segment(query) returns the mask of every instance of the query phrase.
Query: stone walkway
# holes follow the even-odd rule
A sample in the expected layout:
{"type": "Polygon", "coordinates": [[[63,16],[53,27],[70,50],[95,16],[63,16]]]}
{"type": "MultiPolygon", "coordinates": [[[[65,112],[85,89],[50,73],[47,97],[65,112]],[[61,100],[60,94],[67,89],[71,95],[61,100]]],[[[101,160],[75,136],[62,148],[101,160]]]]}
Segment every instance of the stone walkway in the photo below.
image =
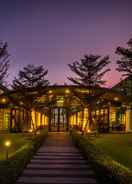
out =
{"type": "Polygon", "coordinates": [[[70,139],[67,133],[49,133],[49,135],[47,139],[27,166],[25,170],[23,171],[22,176],[18,179],[17,184],[97,184],[95,179],[94,174],[90,166],[83,158],[80,154],[78,150],[75,148],[70,139]]]}

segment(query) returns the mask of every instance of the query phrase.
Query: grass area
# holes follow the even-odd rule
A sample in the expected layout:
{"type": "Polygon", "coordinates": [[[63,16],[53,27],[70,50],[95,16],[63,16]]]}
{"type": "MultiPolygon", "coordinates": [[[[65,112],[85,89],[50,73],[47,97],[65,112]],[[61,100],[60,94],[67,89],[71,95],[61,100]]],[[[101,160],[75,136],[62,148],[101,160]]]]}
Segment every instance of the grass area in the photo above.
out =
{"type": "Polygon", "coordinates": [[[104,152],[110,156],[115,160],[129,168],[132,169],[132,134],[103,134],[98,137],[96,137],[92,138],[92,143],[94,143],[97,147],[102,149],[104,152]]]}
{"type": "Polygon", "coordinates": [[[29,161],[40,146],[41,144],[47,136],[48,131],[46,130],[48,129],[44,129],[38,132],[40,133],[35,135],[29,134],[1,134],[0,137],[0,184],[14,184],[17,178],[21,173],[26,165],[29,161]],[[5,152],[4,143],[5,140],[10,140],[12,144],[9,150],[9,159],[7,160],[5,160],[6,156],[5,152]]]}
{"type": "Polygon", "coordinates": [[[13,156],[20,148],[21,150],[21,147],[27,144],[31,141],[32,135],[33,134],[24,134],[20,133],[22,134],[16,133],[10,133],[6,134],[6,133],[4,134],[0,134],[0,160],[5,160],[6,158],[6,154],[5,154],[6,152],[5,141],[10,141],[11,143],[11,145],[9,149],[9,157],[13,156]]]}
{"type": "MultiPolygon", "coordinates": [[[[119,152],[123,151],[128,152],[125,149],[125,145],[127,150],[129,148],[131,144],[131,134],[112,134],[100,135],[97,137],[90,136],[84,135],[79,134],[76,130],[72,130],[71,134],[73,141],[75,144],[80,150],[86,159],[91,163],[99,184],[107,184],[132,184],[132,171],[130,168],[126,167],[115,159],[113,155],[116,150],[118,154],[124,154],[119,152]],[[118,151],[119,145],[119,144],[123,146],[122,150],[118,151]],[[114,146],[112,147],[111,145],[113,142],[114,146]],[[109,139],[107,141],[107,135],[109,139]],[[123,136],[127,136],[124,139],[123,136]],[[107,146],[108,148],[107,152],[106,150],[107,146]],[[127,142],[127,146],[126,147],[126,142],[127,142]],[[115,140],[116,137],[116,142],[115,140]],[[111,146],[111,151],[110,149],[111,146]]],[[[126,159],[127,161],[127,156],[130,152],[129,153],[125,153],[126,155],[126,159]]],[[[117,154],[115,158],[118,158],[117,154]]]]}

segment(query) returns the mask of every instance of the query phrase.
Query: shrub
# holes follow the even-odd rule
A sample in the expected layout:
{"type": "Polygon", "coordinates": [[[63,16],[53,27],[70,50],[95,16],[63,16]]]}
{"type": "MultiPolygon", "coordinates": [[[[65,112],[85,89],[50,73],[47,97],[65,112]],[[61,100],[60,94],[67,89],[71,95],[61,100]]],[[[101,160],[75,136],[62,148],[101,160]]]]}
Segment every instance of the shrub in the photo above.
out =
{"type": "Polygon", "coordinates": [[[0,184],[11,184],[15,183],[15,182],[17,178],[21,173],[26,165],[29,161],[40,146],[45,138],[46,138],[48,131],[47,129],[40,131],[40,134],[38,134],[32,137],[29,141],[29,142],[24,145],[9,158],[9,160],[5,161],[1,161],[0,164],[0,184]]]}
{"type": "Polygon", "coordinates": [[[93,166],[93,168],[97,174],[97,177],[101,180],[101,184],[103,183],[112,184],[132,184],[132,171],[128,168],[124,166],[117,162],[107,155],[101,150],[91,143],[88,137],[79,134],[75,131],[72,131],[71,135],[73,140],[75,144],[81,151],[85,158],[90,161],[93,166]]]}

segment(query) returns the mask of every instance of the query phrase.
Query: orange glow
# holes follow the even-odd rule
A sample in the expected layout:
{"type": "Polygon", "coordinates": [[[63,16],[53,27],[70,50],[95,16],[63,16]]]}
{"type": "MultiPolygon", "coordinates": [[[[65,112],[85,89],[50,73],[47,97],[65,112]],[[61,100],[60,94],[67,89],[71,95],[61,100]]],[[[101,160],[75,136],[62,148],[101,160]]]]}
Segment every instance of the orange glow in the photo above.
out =
{"type": "Polygon", "coordinates": [[[1,100],[2,103],[6,103],[7,101],[7,99],[3,97],[1,100]]]}
{"type": "Polygon", "coordinates": [[[33,129],[29,129],[28,132],[32,133],[33,131],[33,129]]]}
{"type": "Polygon", "coordinates": [[[47,93],[52,94],[52,90],[48,90],[50,91],[47,93]]]}
{"type": "Polygon", "coordinates": [[[9,140],[5,142],[5,146],[8,147],[10,147],[11,143],[9,140]]]}
{"type": "Polygon", "coordinates": [[[114,100],[117,101],[120,99],[117,97],[115,97],[114,100]]]}
{"type": "Polygon", "coordinates": [[[69,94],[71,92],[69,91],[71,90],[67,89],[66,88],[65,93],[69,94]]]}
{"type": "Polygon", "coordinates": [[[92,131],[89,129],[86,131],[89,133],[92,131]]]}

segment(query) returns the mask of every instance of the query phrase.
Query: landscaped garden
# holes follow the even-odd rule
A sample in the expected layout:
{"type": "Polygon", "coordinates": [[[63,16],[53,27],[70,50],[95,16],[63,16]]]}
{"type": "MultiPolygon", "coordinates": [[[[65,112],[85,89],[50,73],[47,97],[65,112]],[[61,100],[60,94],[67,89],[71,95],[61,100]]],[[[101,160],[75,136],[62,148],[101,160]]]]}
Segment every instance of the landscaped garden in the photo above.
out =
{"type": "Polygon", "coordinates": [[[20,149],[30,143],[28,142],[31,142],[32,136],[33,138],[32,134],[28,134],[14,133],[11,134],[10,132],[9,134],[7,133],[5,134],[0,134],[0,160],[5,160],[6,158],[6,152],[8,145],[6,147],[6,142],[9,142],[10,145],[9,146],[8,151],[9,149],[8,154],[10,158],[12,156],[15,155],[20,149]]]}
{"type": "Polygon", "coordinates": [[[92,141],[98,148],[102,149],[105,153],[109,155],[115,160],[129,168],[132,169],[132,134],[127,134],[123,133],[125,134],[101,134],[101,135],[97,137],[93,137],[92,141]]]}
{"type": "Polygon", "coordinates": [[[21,134],[23,133],[9,134],[1,134],[0,137],[0,181],[1,184],[11,184],[15,183],[16,178],[19,176],[23,169],[31,158],[32,158],[33,155],[37,150],[47,135],[47,129],[43,129],[45,130],[39,130],[36,134],[32,133],[27,133],[21,134]],[[8,150],[8,158],[7,155],[7,148],[8,150]]]}
{"type": "Polygon", "coordinates": [[[82,135],[76,131],[73,130],[71,134],[73,141],[75,144],[80,150],[85,157],[91,164],[92,165],[100,184],[128,184],[132,184],[132,156],[131,158],[132,152],[132,147],[131,149],[132,142],[131,140],[132,134],[100,134],[96,136],[88,134],[89,135],[82,135]]]}

